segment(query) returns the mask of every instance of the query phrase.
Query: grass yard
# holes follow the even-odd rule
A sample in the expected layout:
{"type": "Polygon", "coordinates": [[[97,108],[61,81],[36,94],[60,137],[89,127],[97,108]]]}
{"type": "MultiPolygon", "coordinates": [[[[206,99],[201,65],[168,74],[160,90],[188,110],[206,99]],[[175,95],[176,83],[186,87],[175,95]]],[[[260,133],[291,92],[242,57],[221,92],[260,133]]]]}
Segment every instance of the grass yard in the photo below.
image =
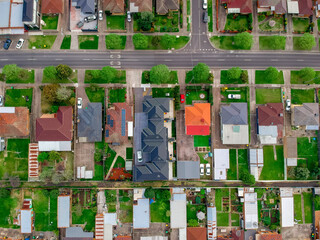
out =
{"type": "Polygon", "coordinates": [[[301,195],[299,194],[295,194],[293,195],[294,197],[294,219],[298,221],[299,224],[302,224],[303,223],[302,214],[301,197],[301,195]]]}
{"type": "Polygon", "coordinates": [[[132,223],[133,221],[133,203],[131,199],[130,201],[124,202],[120,202],[120,214],[119,218],[122,223],[132,223]]]}
{"type": "MultiPolygon", "coordinates": [[[[148,39],[148,46],[145,48],[134,48],[137,50],[167,50],[167,48],[163,47],[161,43],[161,36],[157,36],[147,35],[148,39]],[[153,40],[157,37],[157,41],[153,40]],[[157,44],[156,44],[153,42],[157,42],[157,44]]],[[[173,48],[177,50],[183,47],[189,42],[190,38],[191,37],[185,36],[179,36],[181,37],[177,37],[175,42],[172,47],[173,48]]]]}
{"type": "Polygon", "coordinates": [[[60,79],[57,75],[53,76],[50,74],[46,74],[46,70],[43,71],[43,76],[42,83],[75,83],[79,82],[77,80],[78,74],[78,70],[73,70],[73,71],[70,77],[66,79],[60,79]]]}
{"type": "Polygon", "coordinates": [[[279,71],[279,75],[278,79],[275,80],[270,82],[271,81],[267,81],[265,77],[265,70],[256,70],[255,73],[255,84],[284,84],[284,82],[283,71],[279,71]]]}
{"type": "Polygon", "coordinates": [[[168,81],[160,83],[156,82],[158,83],[150,82],[150,71],[143,71],[141,78],[141,83],[144,84],[152,83],[153,84],[178,84],[178,78],[177,71],[170,71],[170,73],[168,81]]]}
{"type": "Polygon", "coordinates": [[[93,49],[97,50],[98,48],[99,40],[99,36],[95,35],[78,35],[79,49],[93,49]]]}
{"type": "Polygon", "coordinates": [[[300,71],[293,71],[292,69],[291,74],[291,78],[290,80],[291,84],[320,84],[320,71],[316,71],[316,75],[315,78],[311,79],[304,80],[303,77],[301,77],[300,71]]]}
{"type": "Polygon", "coordinates": [[[238,149],[238,169],[239,173],[244,170],[249,170],[248,163],[248,150],[246,149],[238,149]]]}
{"type": "Polygon", "coordinates": [[[42,20],[46,23],[44,24],[47,24],[42,26],[42,30],[55,30],[57,29],[58,23],[59,15],[51,15],[53,16],[46,15],[42,15],[42,20]]]}
{"type": "Polygon", "coordinates": [[[60,47],[60,49],[70,49],[71,45],[71,35],[65,35],[65,36],[60,47]]]}
{"type": "Polygon", "coordinates": [[[94,176],[92,180],[95,181],[102,181],[104,178],[104,174],[102,162],[100,163],[102,164],[99,164],[95,163],[94,168],[94,176]]]}
{"type": "Polygon", "coordinates": [[[273,146],[265,146],[263,147],[264,165],[259,179],[262,180],[284,180],[284,161],[283,150],[283,146],[277,145],[276,148],[276,154],[277,158],[275,161],[274,155],[273,146]]]}
{"type": "Polygon", "coordinates": [[[87,87],[86,86],[85,91],[88,97],[90,102],[101,102],[104,107],[105,93],[105,89],[102,87],[93,88],[89,87],[87,87]]]}
{"type": "MultiPolygon", "coordinates": [[[[6,83],[19,83],[23,84],[30,83],[34,83],[34,77],[35,75],[34,70],[30,70],[22,68],[17,67],[16,69],[17,72],[13,74],[10,74],[10,77],[6,79],[6,83]]],[[[3,74],[7,74],[4,72],[3,70],[3,74]]],[[[16,71],[15,70],[11,70],[14,71],[16,71]]]]}
{"type": "Polygon", "coordinates": [[[215,202],[216,210],[218,211],[222,211],[222,189],[215,189],[215,202]]]}
{"type": "Polygon", "coordinates": [[[200,152],[197,153],[200,159],[200,163],[206,164],[210,162],[206,159],[213,159],[211,157],[204,159],[204,156],[208,153],[198,153],[200,152]]]}
{"type": "Polygon", "coordinates": [[[210,38],[211,43],[217,48],[225,50],[249,50],[252,48],[240,48],[234,45],[234,37],[232,36],[214,36],[210,38]]]}
{"type": "Polygon", "coordinates": [[[187,90],[186,95],[186,105],[192,105],[193,100],[194,101],[198,101],[201,100],[205,102],[208,101],[208,92],[203,90],[187,90]],[[200,98],[200,94],[204,94],[204,98],[200,98]]]}
{"type": "Polygon", "coordinates": [[[151,222],[162,222],[169,223],[170,221],[170,202],[168,201],[161,201],[157,200],[151,204],[150,207],[151,222]]]}
{"type": "Polygon", "coordinates": [[[230,149],[229,151],[229,155],[230,167],[227,171],[227,180],[237,180],[237,164],[236,153],[236,149],[230,149]]]}
{"type": "Polygon", "coordinates": [[[107,158],[105,164],[105,171],[107,174],[109,170],[116,155],[116,152],[109,147],[107,147],[107,158]]]}
{"type": "Polygon", "coordinates": [[[228,102],[226,103],[233,102],[247,102],[247,98],[249,89],[248,87],[232,88],[231,88],[223,87],[225,88],[221,88],[220,95],[221,93],[221,102],[228,102]],[[228,96],[230,94],[240,94],[241,96],[241,98],[239,99],[229,99],[228,96]]]}
{"type": "Polygon", "coordinates": [[[315,101],[314,98],[314,89],[310,89],[306,90],[302,89],[291,89],[291,100],[292,104],[312,103],[315,101]]]}
{"type": "Polygon", "coordinates": [[[102,70],[85,70],[85,83],[96,83],[100,84],[105,83],[120,83],[125,84],[126,82],[126,71],[124,70],[116,70],[115,77],[112,79],[106,79],[101,76],[104,75],[104,71],[102,70]]]}
{"type": "Polygon", "coordinates": [[[217,213],[217,226],[220,227],[225,226],[229,226],[229,213],[217,213]]]}
{"type": "Polygon", "coordinates": [[[55,35],[32,35],[34,36],[29,36],[29,40],[28,38],[29,44],[29,49],[34,49],[32,48],[39,49],[51,49],[51,48],[55,41],[57,36],[55,35]]]}
{"type": "Polygon", "coordinates": [[[126,148],[126,159],[133,159],[133,148],[132,147],[130,148],[126,148]]]}
{"type": "Polygon", "coordinates": [[[120,156],[118,156],[115,163],[113,168],[125,168],[125,160],[120,156]]]}
{"type": "Polygon", "coordinates": [[[187,222],[189,222],[189,220],[193,219],[197,220],[197,216],[196,215],[198,211],[201,211],[205,213],[206,215],[206,206],[204,204],[198,205],[187,204],[187,222]]]}
{"type": "Polygon", "coordinates": [[[256,91],[256,104],[274,103],[281,103],[281,88],[272,89],[260,88],[262,89],[257,88],[256,91]]]}
{"type": "Polygon", "coordinates": [[[303,33],[308,31],[309,27],[309,18],[292,17],[293,27],[293,32],[299,33],[303,33]]]}
{"type": "Polygon", "coordinates": [[[235,14],[229,14],[228,13],[224,31],[225,30],[228,31],[232,31],[243,32],[252,29],[252,14],[245,15],[235,14]]]}
{"type": "MultiPolygon", "coordinates": [[[[243,84],[248,83],[248,80],[245,81],[245,82],[240,79],[242,78],[236,79],[229,79],[227,74],[228,70],[221,70],[221,74],[220,81],[221,84],[243,84]]],[[[243,70],[242,72],[247,72],[247,70],[243,70]]]]}
{"type": "Polygon", "coordinates": [[[120,47],[114,47],[107,44],[107,41],[110,35],[106,35],[105,40],[106,38],[106,48],[109,49],[121,49],[121,50],[125,49],[126,44],[127,36],[123,36],[123,35],[120,36],[121,42],[121,43],[120,47]]]}
{"type": "Polygon", "coordinates": [[[213,0],[208,0],[207,4],[208,4],[208,29],[209,32],[213,32],[213,16],[214,18],[213,13],[213,0]]]}
{"type": "Polygon", "coordinates": [[[107,15],[106,18],[107,30],[125,30],[126,15],[107,15]]]}
{"type": "Polygon", "coordinates": [[[211,138],[210,134],[209,136],[205,136],[195,135],[194,138],[194,147],[210,147],[209,144],[209,138],[211,138]]]}
{"type": "Polygon", "coordinates": [[[239,225],[240,227],[240,219],[239,214],[235,213],[231,213],[231,219],[232,223],[231,221],[232,226],[238,227],[239,225]]]}
{"type": "Polygon", "coordinates": [[[84,230],[87,231],[94,231],[95,225],[95,218],[97,211],[97,207],[93,207],[87,208],[82,207],[82,211],[81,214],[77,215],[75,212],[75,207],[72,207],[72,224],[85,224],[84,230]]]}
{"type": "Polygon", "coordinates": [[[116,211],[116,190],[105,190],[106,201],[108,209],[108,212],[111,213],[115,213],[116,211]]]}
{"type": "Polygon", "coordinates": [[[31,110],[33,95],[33,88],[28,88],[30,89],[8,89],[6,90],[5,101],[5,106],[10,107],[28,107],[30,112],[31,110]],[[29,99],[27,102],[26,97],[27,95],[29,99]]]}
{"type": "MultiPolygon", "coordinates": [[[[312,48],[310,49],[307,47],[301,47],[301,45],[299,45],[299,39],[302,37],[298,37],[294,36],[293,39],[293,50],[304,51],[308,51],[312,50],[312,48]]],[[[316,42],[314,42],[314,46],[312,47],[316,46],[316,42]]]]}
{"type": "Polygon", "coordinates": [[[152,88],[152,97],[155,98],[174,98],[175,94],[174,92],[174,88],[152,88]]]}
{"type": "Polygon", "coordinates": [[[126,100],[126,88],[119,88],[115,89],[110,89],[108,95],[109,101],[111,104],[114,103],[118,103],[125,102],[126,100]]]}
{"type": "Polygon", "coordinates": [[[274,16],[267,21],[266,21],[263,23],[259,24],[259,28],[261,31],[270,32],[275,32],[284,31],[285,27],[284,22],[284,16],[280,15],[276,16],[274,16]],[[270,21],[274,21],[275,23],[275,25],[274,26],[270,26],[270,21]]]}
{"type": "Polygon", "coordinates": [[[313,197],[312,193],[303,192],[304,206],[305,222],[305,224],[311,224],[313,221],[313,211],[312,207],[313,197]]]}
{"type": "MultiPolygon", "coordinates": [[[[307,167],[311,173],[315,168],[318,168],[318,161],[317,142],[317,138],[310,138],[310,143],[308,137],[299,137],[301,138],[297,138],[298,158],[298,166],[303,167],[307,167]]],[[[315,177],[309,177],[309,179],[315,179],[315,177]]]]}
{"type": "MultiPolygon", "coordinates": [[[[16,213],[15,209],[21,204],[19,199],[18,198],[13,196],[13,191],[15,191],[16,190],[12,190],[10,195],[9,196],[1,197],[0,199],[1,203],[0,214],[1,214],[0,221],[0,227],[3,228],[17,228],[17,226],[12,224],[14,216],[16,215],[16,213]]],[[[0,162],[1,160],[1,153],[0,155],[0,162]]]]}
{"type": "Polygon", "coordinates": [[[262,50],[285,50],[286,42],[286,37],[284,36],[259,36],[259,49],[262,50]],[[279,44],[277,44],[275,43],[275,38],[277,38],[280,40],[276,42],[279,44]]]}

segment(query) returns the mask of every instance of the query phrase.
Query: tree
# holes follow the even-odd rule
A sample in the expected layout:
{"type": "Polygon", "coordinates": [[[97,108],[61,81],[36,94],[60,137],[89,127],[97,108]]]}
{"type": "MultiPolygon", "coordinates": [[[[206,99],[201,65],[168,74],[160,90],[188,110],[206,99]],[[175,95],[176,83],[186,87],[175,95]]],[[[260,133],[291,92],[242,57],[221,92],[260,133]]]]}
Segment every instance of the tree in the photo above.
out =
{"type": "Polygon", "coordinates": [[[158,65],[151,68],[150,73],[150,82],[156,84],[164,83],[168,83],[170,79],[170,71],[166,65],[160,64],[162,65],[158,65]]]}
{"type": "Polygon", "coordinates": [[[18,73],[19,73],[21,69],[16,65],[15,64],[11,64],[9,65],[5,65],[3,68],[2,73],[5,75],[6,81],[15,81],[18,77],[18,73]]]}
{"type": "Polygon", "coordinates": [[[56,70],[58,78],[63,79],[68,79],[71,75],[73,71],[72,70],[68,65],[59,64],[56,68],[56,70]]]}
{"type": "Polygon", "coordinates": [[[148,47],[148,38],[147,36],[140,33],[138,33],[133,35],[133,42],[135,49],[147,49],[148,47]]]}
{"type": "Polygon", "coordinates": [[[299,77],[304,80],[302,81],[305,83],[306,81],[310,81],[315,78],[316,74],[315,70],[313,68],[307,67],[302,69],[299,72],[299,77]]]}
{"type": "Polygon", "coordinates": [[[108,66],[104,67],[103,67],[101,71],[101,77],[104,81],[109,82],[110,82],[110,83],[114,81],[115,77],[116,77],[117,71],[115,68],[108,66]]]}
{"type": "Polygon", "coordinates": [[[263,219],[263,222],[265,226],[269,226],[271,223],[271,218],[269,216],[265,216],[263,219]]]}
{"type": "Polygon", "coordinates": [[[164,34],[161,39],[161,44],[163,47],[163,48],[167,49],[171,49],[173,47],[176,40],[176,36],[174,35],[164,34]]]}
{"type": "Polygon", "coordinates": [[[295,175],[296,179],[303,180],[305,180],[309,178],[310,172],[307,168],[300,167],[296,167],[295,170],[295,175]]]}
{"type": "Polygon", "coordinates": [[[44,68],[43,73],[44,77],[51,80],[56,80],[57,76],[57,71],[55,66],[48,66],[44,68]]]}
{"type": "Polygon", "coordinates": [[[161,200],[164,201],[169,201],[171,198],[171,194],[169,190],[162,190],[161,195],[161,200]]]}
{"type": "Polygon", "coordinates": [[[138,24],[143,31],[149,31],[151,29],[153,20],[154,18],[154,16],[152,12],[142,12],[140,17],[138,21],[138,24]]]}
{"type": "Polygon", "coordinates": [[[50,153],[49,151],[49,161],[55,162],[59,162],[61,159],[61,157],[59,153],[55,151],[51,151],[50,153]]]}
{"type": "Polygon", "coordinates": [[[0,198],[8,198],[9,197],[11,193],[10,190],[9,190],[5,188],[0,188],[0,198]]]}
{"type": "Polygon", "coordinates": [[[208,80],[210,76],[210,69],[207,64],[202,63],[198,63],[193,69],[192,71],[193,73],[193,78],[192,82],[197,83],[208,83],[208,80]]]}
{"type": "Polygon", "coordinates": [[[234,68],[229,68],[231,69],[227,70],[227,78],[231,80],[238,79],[241,77],[242,69],[238,67],[232,67],[234,68]]]}
{"type": "Polygon", "coordinates": [[[312,34],[308,33],[304,33],[302,37],[298,37],[297,40],[297,45],[300,50],[311,50],[316,44],[315,38],[312,34]]]}
{"type": "Polygon", "coordinates": [[[67,88],[68,87],[63,86],[63,87],[58,88],[56,94],[56,96],[57,100],[61,101],[65,101],[69,99],[70,98],[72,94],[72,90],[67,88]]]}
{"type": "Polygon", "coordinates": [[[0,74],[0,81],[5,81],[5,74],[1,73],[0,74]]]}
{"type": "Polygon", "coordinates": [[[112,49],[121,49],[122,47],[122,40],[120,35],[114,34],[110,34],[106,36],[106,42],[107,48],[112,49]]]}
{"type": "Polygon", "coordinates": [[[149,187],[145,189],[144,196],[147,198],[154,198],[155,196],[155,191],[150,187],[149,187]]]}
{"type": "Polygon", "coordinates": [[[313,169],[310,174],[312,177],[318,177],[320,174],[320,168],[313,168],[313,169]]]}
{"type": "Polygon", "coordinates": [[[50,155],[46,152],[41,152],[38,156],[38,158],[37,158],[40,163],[41,161],[41,163],[45,161],[46,160],[48,160],[49,156],[50,155]]]}
{"type": "Polygon", "coordinates": [[[246,83],[248,80],[248,72],[246,71],[242,71],[240,77],[241,81],[244,83],[246,83]]]}
{"type": "Polygon", "coordinates": [[[57,101],[57,91],[60,87],[60,85],[56,84],[48,84],[50,85],[45,85],[43,89],[43,93],[46,99],[51,103],[53,103],[57,101]]]}
{"type": "Polygon", "coordinates": [[[244,170],[240,172],[240,174],[239,179],[242,180],[245,185],[253,185],[255,184],[255,180],[254,176],[250,174],[248,170],[244,170]]]}
{"type": "Polygon", "coordinates": [[[57,198],[59,195],[59,190],[55,189],[53,190],[51,190],[50,193],[50,197],[53,198],[57,198]]]}
{"type": "Polygon", "coordinates": [[[191,227],[198,227],[199,224],[197,220],[195,219],[191,219],[188,221],[188,225],[191,227]]]}
{"type": "Polygon", "coordinates": [[[245,49],[247,50],[251,49],[253,42],[253,36],[247,32],[241,32],[243,33],[239,33],[234,36],[234,44],[237,48],[241,49],[245,49]]]}
{"type": "Polygon", "coordinates": [[[270,67],[266,69],[264,73],[265,75],[265,79],[269,82],[271,83],[277,81],[279,78],[279,74],[278,70],[274,67],[270,67]]]}

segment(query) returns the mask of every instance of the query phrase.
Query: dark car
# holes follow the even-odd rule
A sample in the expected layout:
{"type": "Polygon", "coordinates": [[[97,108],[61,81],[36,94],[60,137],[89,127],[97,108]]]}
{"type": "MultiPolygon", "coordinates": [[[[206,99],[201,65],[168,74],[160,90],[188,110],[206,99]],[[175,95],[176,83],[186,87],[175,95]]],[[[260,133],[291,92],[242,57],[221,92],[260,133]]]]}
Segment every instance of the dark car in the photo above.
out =
{"type": "Polygon", "coordinates": [[[208,14],[209,13],[205,12],[203,14],[203,22],[206,23],[208,22],[208,14]]]}
{"type": "Polygon", "coordinates": [[[8,50],[12,42],[12,40],[11,39],[7,39],[5,43],[4,44],[4,49],[7,50],[8,50]]]}

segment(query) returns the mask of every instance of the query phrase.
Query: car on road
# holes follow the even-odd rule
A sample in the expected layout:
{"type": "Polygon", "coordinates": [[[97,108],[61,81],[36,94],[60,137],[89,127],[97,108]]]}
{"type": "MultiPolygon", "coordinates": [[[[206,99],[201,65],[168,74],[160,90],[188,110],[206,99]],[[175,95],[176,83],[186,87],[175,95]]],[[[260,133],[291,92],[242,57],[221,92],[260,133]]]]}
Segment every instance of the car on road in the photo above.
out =
{"type": "Polygon", "coordinates": [[[143,160],[142,155],[142,151],[140,150],[138,150],[137,153],[138,162],[142,162],[143,160]]]}
{"type": "Polygon", "coordinates": [[[101,10],[99,10],[98,16],[100,21],[104,20],[103,19],[103,11],[101,10]]]}
{"type": "Polygon", "coordinates": [[[82,107],[82,98],[78,98],[77,103],[78,109],[81,109],[82,107]]]}
{"type": "Polygon", "coordinates": [[[241,95],[239,94],[228,94],[228,99],[241,99],[241,95]]]}
{"type": "Polygon", "coordinates": [[[206,23],[208,22],[208,14],[206,10],[204,13],[203,11],[203,22],[206,23]]]}
{"type": "Polygon", "coordinates": [[[204,174],[204,164],[200,164],[200,175],[203,176],[204,174]]]}
{"type": "Polygon", "coordinates": [[[211,175],[211,170],[210,165],[208,162],[206,165],[206,174],[207,176],[211,175]]]}
{"type": "Polygon", "coordinates": [[[0,95],[0,106],[3,106],[4,102],[4,99],[2,95],[0,95]]]}
{"type": "Polygon", "coordinates": [[[96,15],[92,15],[84,18],[84,22],[88,23],[93,21],[97,19],[96,15]]]}
{"type": "Polygon", "coordinates": [[[130,22],[132,21],[130,20],[132,20],[130,11],[128,11],[127,14],[127,21],[130,22]]]}
{"type": "Polygon", "coordinates": [[[285,107],[286,111],[290,111],[291,109],[291,101],[292,100],[288,99],[286,101],[286,109],[285,107]]]}
{"type": "Polygon", "coordinates": [[[207,8],[207,0],[203,0],[203,6],[202,6],[205,11],[207,8]]]}
{"type": "Polygon", "coordinates": [[[21,49],[24,43],[24,39],[21,38],[21,40],[20,38],[16,46],[17,49],[21,49]]]}
{"type": "Polygon", "coordinates": [[[7,39],[4,44],[4,47],[2,47],[6,50],[8,50],[12,42],[12,40],[11,39],[7,39]]]}
{"type": "Polygon", "coordinates": [[[185,102],[185,95],[184,94],[180,94],[180,102],[183,103],[185,102]]]}

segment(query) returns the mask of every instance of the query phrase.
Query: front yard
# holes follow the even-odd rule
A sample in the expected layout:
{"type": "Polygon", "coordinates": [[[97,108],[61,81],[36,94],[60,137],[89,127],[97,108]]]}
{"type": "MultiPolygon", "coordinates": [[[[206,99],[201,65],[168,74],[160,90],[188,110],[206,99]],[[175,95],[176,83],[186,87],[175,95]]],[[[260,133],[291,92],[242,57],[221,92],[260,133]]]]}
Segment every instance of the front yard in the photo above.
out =
{"type": "Polygon", "coordinates": [[[291,98],[292,104],[312,103],[315,101],[314,98],[314,89],[307,89],[309,90],[301,89],[291,89],[291,98]]]}
{"type": "Polygon", "coordinates": [[[243,84],[248,83],[248,73],[247,70],[242,70],[241,75],[240,74],[239,78],[234,79],[230,79],[228,76],[228,71],[231,70],[231,69],[227,70],[221,70],[221,74],[220,81],[221,84],[243,84]],[[247,77],[243,77],[243,75],[246,75],[247,77]]]}
{"type": "Polygon", "coordinates": [[[66,78],[60,78],[57,73],[57,71],[56,70],[55,74],[51,74],[55,71],[51,71],[56,67],[52,66],[48,66],[47,68],[46,66],[43,72],[43,76],[42,83],[77,83],[78,71],[79,70],[72,70],[72,72],[70,76],[66,78]]]}
{"type": "Polygon", "coordinates": [[[291,84],[320,84],[320,71],[315,71],[316,74],[314,78],[306,79],[305,78],[301,72],[296,70],[292,70],[291,73],[291,78],[290,80],[291,84]]]}
{"type": "Polygon", "coordinates": [[[278,15],[270,18],[262,23],[259,24],[259,28],[261,31],[270,32],[275,32],[284,31],[285,29],[285,24],[284,26],[285,19],[284,21],[284,16],[280,15],[278,15]]]}
{"type": "Polygon", "coordinates": [[[30,89],[8,89],[6,90],[5,101],[5,106],[10,107],[28,107],[30,112],[31,110],[33,95],[33,88],[28,88],[30,89]]]}
{"type": "Polygon", "coordinates": [[[43,31],[44,30],[56,30],[58,25],[58,23],[59,15],[42,15],[42,19],[45,23],[46,24],[42,26],[43,31]]]}
{"type": "Polygon", "coordinates": [[[265,70],[256,70],[255,73],[255,83],[258,84],[284,84],[284,82],[283,71],[279,71],[279,75],[278,79],[273,79],[272,81],[266,80],[265,70]]]}
{"type": "Polygon", "coordinates": [[[101,70],[86,70],[85,73],[85,78],[84,82],[87,83],[124,83],[122,84],[126,83],[126,71],[124,70],[118,70],[114,68],[108,66],[106,67],[105,67],[101,70]],[[106,68],[107,68],[107,70],[103,70],[106,68]]]}
{"type": "Polygon", "coordinates": [[[156,14],[154,18],[154,31],[157,32],[179,32],[179,16],[178,12],[173,12],[172,16],[166,15],[158,15],[156,14]]]}
{"type": "Polygon", "coordinates": [[[276,36],[259,36],[259,49],[262,50],[285,50],[286,44],[286,36],[278,36],[274,35],[276,36]]]}
{"type": "Polygon", "coordinates": [[[107,15],[106,18],[107,30],[125,30],[125,27],[126,15],[118,15],[120,16],[114,15],[107,15]]]}
{"type": "Polygon", "coordinates": [[[126,101],[126,88],[116,88],[112,89],[109,89],[108,97],[109,101],[109,103],[121,103],[126,101]]]}
{"type": "Polygon", "coordinates": [[[214,36],[210,38],[211,43],[217,48],[225,50],[250,50],[250,48],[240,48],[234,45],[234,36],[214,36]]]}
{"type": "Polygon", "coordinates": [[[29,36],[29,40],[28,38],[29,44],[29,49],[34,49],[32,48],[39,49],[51,49],[51,48],[55,41],[57,37],[56,35],[37,35],[39,36],[32,35],[34,36],[29,36]]]}
{"type": "Polygon", "coordinates": [[[99,40],[99,36],[95,35],[78,35],[79,49],[93,49],[97,50],[98,48],[99,40]]]}
{"type": "Polygon", "coordinates": [[[302,202],[301,198],[302,198],[300,194],[294,194],[294,219],[300,224],[304,223],[303,222],[302,215],[302,207],[301,202],[302,202]]]}
{"type": "Polygon", "coordinates": [[[70,49],[71,45],[71,35],[65,35],[65,36],[61,44],[60,49],[65,50],[70,49]]]}
{"type": "Polygon", "coordinates": [[[90,102],[101,102],[104,107],[105,99],[105,89],[102,87],[87,87],[86,86],[85,91],[88,97],[90,102]]]}
{"type": "Polygon", "coordinates": [[[256,104],[276,103],[281,103],[281,88],[270,89],[264,88],[257,88],[256,91],[256,104]]]}
{"type": "Polygon", "coordinates": [[[221,96],[221,102],[227,102],[225,103],[234,102],[247,102],[248,100],[248,94],[249,88],[247,87],[233,88],[223,87],[220,92],[221,96]],[[239,99],[232,99],[228,98],[229,93],[230,94],[240,94],[241,96],[241,98],[239,99]]]}
{"type": "Polygon", "coordinates": [[[228,13],[224,31],[225,30],[227,31],[238,32],[242,32],[250,30],[252,30],[252,14],[245,15],[237,14],[229,14],[228,13]]]}
{"type": "Polygon", "coordinates": [[[263,147],[264,165],[259,179],[262,180],[284,180],[284,161],[283,150],[283,146],[276,146],[276,156],[277,158],[275,159],[273,146],[265,146],[263,147]]]}

